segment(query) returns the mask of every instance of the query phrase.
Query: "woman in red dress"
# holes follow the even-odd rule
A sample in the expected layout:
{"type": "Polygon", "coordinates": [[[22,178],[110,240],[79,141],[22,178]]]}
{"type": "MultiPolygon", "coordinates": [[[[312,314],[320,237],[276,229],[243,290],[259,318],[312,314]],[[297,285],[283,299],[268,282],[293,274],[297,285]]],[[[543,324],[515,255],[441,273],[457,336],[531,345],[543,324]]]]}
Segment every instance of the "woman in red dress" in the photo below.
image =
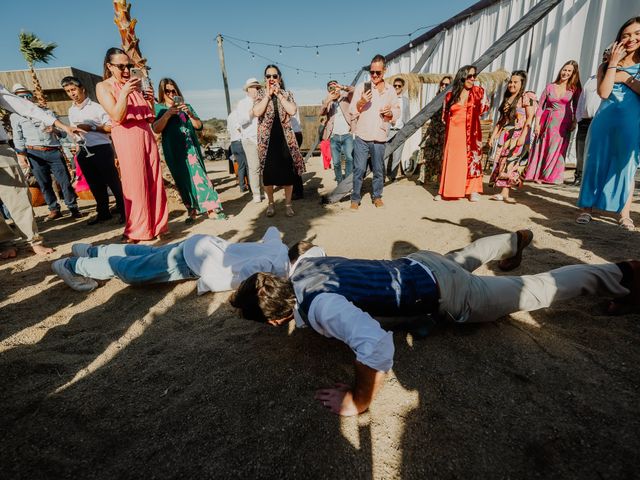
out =
{"type": "Polygon", "coordinates": [[[482,190],[482,167],[481,162],[482,134],[480,120],[480,116],[487,111],[488,105],[483,88],[475,85],[477,70],[475,66],[467,66],[461,67],[454,78],[452,90],[446,94],[443,110],[443,120],[446,126],[446,132],[442,171],[439,190],[436,200],[445,199],[456,199],[468,196],[471,202],[479,201],[482,190]]]}

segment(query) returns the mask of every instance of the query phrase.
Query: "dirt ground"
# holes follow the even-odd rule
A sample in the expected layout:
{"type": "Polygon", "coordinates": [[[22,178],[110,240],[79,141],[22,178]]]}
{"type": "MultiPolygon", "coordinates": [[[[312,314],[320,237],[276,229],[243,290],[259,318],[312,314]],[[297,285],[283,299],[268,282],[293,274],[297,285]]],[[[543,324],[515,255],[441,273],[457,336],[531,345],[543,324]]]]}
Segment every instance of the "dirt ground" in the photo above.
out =
{"type": "MultiPolygon", "coordinates": [[[[603,299],[585,297],[530,314],[522,313],[488,324],[446,326],[420,341],[402,330],[395,333],[395,366],[369,412],[357,418],[340,418],[326,412],[313,398],[315,388],[352,380],[352,353],[343,345],[307,330],[277,329],[240,319],[227,303],[228,293],[196,296],[194,282],[134,288],[112,279],[88,295],[71,290],[51,273],[50,261],[69,254],[73,241],[118,242],[122,229],[116,224],[89,225],[68,218],[39,225],[55,253],[46,259],[21,251],[17,259],[0,263],[0,477],[9,479],[322,478],[424,479],[429,478],[539,478],[614,479],[637,478],[640,461],[640,315],[611,318],[603,315],[603,299]]],[[[333,187],[332,171],[322,171],[320,159],[314,158],[305,177],[306,199],[294,203],[298,216],[286,219],[281,198],[274,219],[265,218],[266,203],[252,204],[249,195],[241,196],[221,161],[209,164],[230,221],[202,221],[188,228],[181,205],[172,203],[170,242],[194,232],[215,234],[234,241],[257,240],[271,223],[284,232],[286,243],[309,238],[332,254],[368,258],[394,258],[422,248],[446,253],[479,237],[529,227],[536,237],[516,274],[536,273],[569,264],[640,258],[640,232],[623,232],[610,216],[582,226],[575,224],[577,188],[530,186],[516,193],[517,205],[490,202],[485,195],[480,203],[432,201],[432,192],[404,179],[385,187],[385,209],[374,209],[366,195],[359,213],[351,213],[346,202],[323,208],[318,196],[333,187]]],[[[640,209],[636,203],[632,217],[640,225],[640,209]]],[[[479,273],[493,275],[495,265],[488,265],[479,273]]],[[[92,203],[84,202],[83,211],[92,213],[92,203]]],[[[41,206],[37,212],[41,220],[47,211],[41,206]]]]}

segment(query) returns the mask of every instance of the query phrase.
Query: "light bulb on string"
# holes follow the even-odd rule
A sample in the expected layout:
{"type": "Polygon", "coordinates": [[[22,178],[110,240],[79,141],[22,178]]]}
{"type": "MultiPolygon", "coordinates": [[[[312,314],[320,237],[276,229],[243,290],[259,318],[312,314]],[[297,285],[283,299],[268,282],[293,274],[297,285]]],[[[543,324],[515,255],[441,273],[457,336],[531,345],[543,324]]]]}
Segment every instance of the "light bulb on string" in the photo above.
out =
{"type": "Polygon", "coordinates": [[[254,52],[251,52],[251,59],[253,60],[255,59],[255,55],[254,52]]]}
{"type": "Polygon", "coordinates": [[[296,69],[296,75],[299,75],[300,71],[299,69],[296,69]]]}
{"type": "Polygon", "coordinates": [[[356,51],[359,56],[360,53],[360,42],[357,42],[357,49],[356,51]]]}
{"type": "Polygon", "coordinates": [[[316,56],[319,56],[319,53],[318,46],[316,46],[316,56]]]}
{"type": "Polygon", "coordinates": [[[247,41],[247,50],[250,51],[250,42],[247,41]]]}
{"type": "Polygon", "coordinates": [[[279,53],[281,56],[283,52],[282,51],[282,47],[280,44],[279,49],[279,53]]]}
{"type": "Polygon", "coordinates": [[[409,38],[409,48],[413,48],[412,37],[411,39],[411,34],[408,34],[409,38]]]}

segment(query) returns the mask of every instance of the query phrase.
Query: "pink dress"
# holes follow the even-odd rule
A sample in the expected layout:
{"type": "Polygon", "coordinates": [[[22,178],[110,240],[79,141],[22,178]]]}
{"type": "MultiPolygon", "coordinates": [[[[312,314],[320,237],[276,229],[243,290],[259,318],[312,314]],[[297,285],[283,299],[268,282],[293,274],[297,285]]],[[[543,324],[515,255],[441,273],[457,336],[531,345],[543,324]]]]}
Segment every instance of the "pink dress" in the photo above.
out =
{"type": "MultiPolygon", "coordinates": [[[[163,184],[159,154],[155,138],[149,124],[155,120],[155,115],[140,92],[133,92],[128,96],[126,116],[122,122],[113,121],[111,134],[120,168],[126,218],[124,235],[133,240],[150,240],[167,231],[168,217],[167,199],[163,184]]],[[[118,96],[121,89],[120,83],[115,83],[114,97],[118,96]]]]}
{"type": "Polygon", "coordinates": [[[536,114],[540,127],[540,132],[533,145],[531,157],[526,174],[525,180],[532,180],[552,184],[562,184],[564,180],[565,157],[569,144],[570,130],[575,116],[575,112],[580,91],[567,90],[563,96],[558,99],[554,83],[548,85],[542,94],[536,114]]]}

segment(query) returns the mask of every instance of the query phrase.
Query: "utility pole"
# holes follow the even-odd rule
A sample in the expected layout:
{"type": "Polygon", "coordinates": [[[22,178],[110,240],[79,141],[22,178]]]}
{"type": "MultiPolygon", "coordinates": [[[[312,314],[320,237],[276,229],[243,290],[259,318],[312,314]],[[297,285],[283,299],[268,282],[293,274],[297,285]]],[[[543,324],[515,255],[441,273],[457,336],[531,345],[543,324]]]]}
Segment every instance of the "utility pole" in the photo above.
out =
{"type": "Polygon", "coordinates": [[[229,90],[225,63],[223,47],[223,39],[222,35],[218,34],[216,38],[217,42],[217,47],[220,64],[223,80],[226,102],[227,109],[227,113],[230,114],[231,112],[231,107],[229,90]]]}

